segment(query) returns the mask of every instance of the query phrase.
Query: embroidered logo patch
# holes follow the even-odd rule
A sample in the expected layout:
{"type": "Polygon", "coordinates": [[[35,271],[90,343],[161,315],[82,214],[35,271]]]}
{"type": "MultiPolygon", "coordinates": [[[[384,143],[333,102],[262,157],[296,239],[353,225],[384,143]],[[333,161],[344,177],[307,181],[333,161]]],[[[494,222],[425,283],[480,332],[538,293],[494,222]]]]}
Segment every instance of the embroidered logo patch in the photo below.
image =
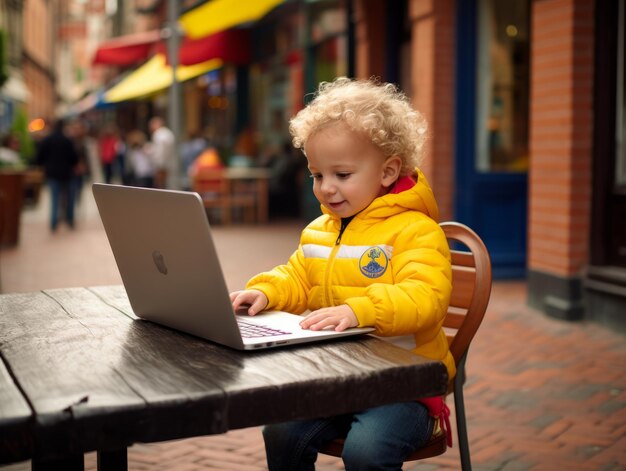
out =
{"type": "Polygon", "coordinates": [[[387,254],[380,248],[375,246],[367,249],[361,256],[359,260],[359,266],[362,274],[370,278],[377,278],[381,276],[386,272],[389,262],[387,254]]]}

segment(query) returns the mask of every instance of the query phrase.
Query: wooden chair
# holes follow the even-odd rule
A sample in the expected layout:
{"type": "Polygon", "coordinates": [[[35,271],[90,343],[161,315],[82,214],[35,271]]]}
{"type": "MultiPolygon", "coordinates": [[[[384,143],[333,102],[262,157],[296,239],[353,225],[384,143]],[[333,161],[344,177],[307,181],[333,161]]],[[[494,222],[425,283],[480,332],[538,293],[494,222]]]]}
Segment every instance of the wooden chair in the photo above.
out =
{"type": "MultiPolygon", "coordinates": [[[[456,222],[443,222],[441,226],[451,245],[453,276],[453,287],[450,304],[444,323],[444,327],[457,368],[457,373],[448,391],[454,394],[454,399],[461,466],[463,471],[471,471],[471,465],[463,393],[463,387],[465,380],[465,363],[470,343],[482,321],[490,298],[492,279],[491,263],[487,249],[478,235],[468,227],[456,222]],[[457,248],[458,243],[465,245],[463,249],[457,248]]],[[[422,460],[443,454],[447,448],[445,433],[433,434],[428,443],[408,456],[406,461],[422,460]]],[[[344,439],[336,439],[319,451],[324,454],[341,457],[344,439]]]]}
{"type": "Polygon", "coordinates": [[[211,168],[199,168],[192,177],[192,190],[199,193],[207,210],[218,209],[221,223],[227,225],[232,223],[233,210],[239,207],[243,212],[244,222],[251,223],[255,221],[255,215],[256,203],[253,195],[233,191],[230,182],[223,172],[223,169],[211,168]]]}

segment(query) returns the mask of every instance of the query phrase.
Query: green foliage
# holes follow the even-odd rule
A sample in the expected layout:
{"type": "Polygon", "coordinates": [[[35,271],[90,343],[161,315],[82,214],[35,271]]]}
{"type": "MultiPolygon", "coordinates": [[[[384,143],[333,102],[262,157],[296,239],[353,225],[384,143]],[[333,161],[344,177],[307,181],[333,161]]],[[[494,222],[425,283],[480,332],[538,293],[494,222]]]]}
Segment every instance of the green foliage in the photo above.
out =
{"type": "Polygon", "coordinates": [[[17,136],[20,143],[20,157],[25,164],[31,164],[34,158],[36,150],[35,147],[35,143],[28,129],[28,120],[24,109],[21,108],[16,111],[11,128],[11,131],[17,136]]]}
{"type": "Polygon", "coordinates": [[[6,32],[0,28],[0,86],[1,88],[8,79],[8,71],[7,60],[8,62],[7,53],[7,49],[6,32]]]}

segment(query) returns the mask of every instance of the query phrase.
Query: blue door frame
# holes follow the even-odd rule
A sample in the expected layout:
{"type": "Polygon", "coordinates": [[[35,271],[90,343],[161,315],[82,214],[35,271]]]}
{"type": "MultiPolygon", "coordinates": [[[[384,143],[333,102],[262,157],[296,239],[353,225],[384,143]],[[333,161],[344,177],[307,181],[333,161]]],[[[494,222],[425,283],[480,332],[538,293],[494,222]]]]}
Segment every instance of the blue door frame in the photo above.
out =
{"type": "Polygon", "coordinates": [[[525,278],[526,272],[527,217],[527,173],[478,172],[476,168],[476,157],[477,25],[477,0],[465,0],[457,3],[456,87],[455,174],[456,179],[455,210],[455,219],[472,227],[483,239],[491,255],[494,277],[501,279],[525,278]]]}

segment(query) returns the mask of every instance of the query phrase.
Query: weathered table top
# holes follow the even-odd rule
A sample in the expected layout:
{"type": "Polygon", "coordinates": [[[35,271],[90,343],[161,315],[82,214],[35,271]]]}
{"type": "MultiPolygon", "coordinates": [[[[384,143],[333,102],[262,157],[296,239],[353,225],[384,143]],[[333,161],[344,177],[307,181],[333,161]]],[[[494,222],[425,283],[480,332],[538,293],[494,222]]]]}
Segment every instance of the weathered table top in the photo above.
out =
{"type": "Polygon", "coordinates": [[[281,421],[342,413],[391,402],[446,393],[447,375],[443,364],[422,358],[374,337],[332,341],[310,346],[296,346],[260,352],[239,352],[136,318],[133,314],[122,286],[62,289],[32,293],[4,294],[0,299],[0,464],[33,458],[42,459],[97,450],[118,450],[139,442],[149,442],[218,433],[233,429],[281,421]]]}

